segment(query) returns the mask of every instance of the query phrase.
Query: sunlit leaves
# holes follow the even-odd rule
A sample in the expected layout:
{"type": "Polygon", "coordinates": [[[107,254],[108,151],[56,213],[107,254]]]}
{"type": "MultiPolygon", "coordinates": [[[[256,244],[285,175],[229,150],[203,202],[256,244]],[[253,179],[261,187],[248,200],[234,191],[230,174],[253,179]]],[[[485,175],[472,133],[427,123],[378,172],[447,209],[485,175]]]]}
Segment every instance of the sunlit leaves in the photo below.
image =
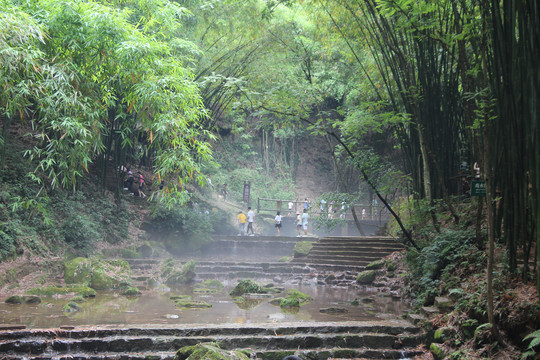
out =
{"type": "Polygon", "coordinates": [[[24,110],[31,100],[37,105],[32,120],[39,144],[26,153],[36,163],[36,179],[45,179],[51,186],[76,187],[96,157],[103,156],[105,149],[104,141],[113,130],[123,146],[128,149],[135,146],[139,134],[148,137],[160,155],[156,162],[157,172],[163,178],[175,177],[170,182],[170,190],[176,186],[180,190],[178,199],[183,200],[182,190],[185,184],[199,176],[199,161],[210,161],[211,153],[206,142],[212,136],[200,129],[199,122],[206,117],[199,91],[187,66],[199,52],[195,46],[181,37],[182,21],[188,12],[175,3],[165,0],[124,1],[111,8],[110,3],[88,1],[61,1],[40,0],[17,8],[1,4],[0,21],[0,69],[6,91],[1,92],[2,106],[5,113],[11,115],[17,110],[24,110]],[[15,104],[16,94],[22,99],[15,104]]]}

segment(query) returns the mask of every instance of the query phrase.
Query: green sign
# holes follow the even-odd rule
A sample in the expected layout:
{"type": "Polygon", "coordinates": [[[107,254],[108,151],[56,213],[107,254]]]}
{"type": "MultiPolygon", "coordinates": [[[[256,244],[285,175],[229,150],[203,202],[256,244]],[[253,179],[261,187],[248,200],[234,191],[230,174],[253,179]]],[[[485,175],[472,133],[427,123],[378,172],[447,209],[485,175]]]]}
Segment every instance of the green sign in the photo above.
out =
{"type": "Polygon", "coordinates": [[[486,185],[485,181],[481,181],[475,180],[477,181],[472,181],[471,188],[471,196],[485,197],[486,195],[486,185]]]}

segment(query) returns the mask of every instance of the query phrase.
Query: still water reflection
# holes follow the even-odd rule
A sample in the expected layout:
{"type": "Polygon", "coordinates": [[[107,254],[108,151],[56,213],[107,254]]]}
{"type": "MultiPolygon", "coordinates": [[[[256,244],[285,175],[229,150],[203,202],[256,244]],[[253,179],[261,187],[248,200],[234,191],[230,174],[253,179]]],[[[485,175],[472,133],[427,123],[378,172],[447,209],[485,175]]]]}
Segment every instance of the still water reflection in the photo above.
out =
{"type": "Polygon", "coordinates": [[[62,308],[70,301],[70,297],[42,298],[42,304],[9,305],[2,301],[0,305],[0,324],[23,324],[30,328],[44,328],[71,325],[134,325],[153,324],[228,323],[261,323],[307,321],[338,321],[361,320],[394,319],[401,315],[408,309],[406,305],[390,297],[375,293],[365,293],[353,288],[307,285],[285,286],[285,289],[294,288],[312,296],[315,300],[295,310],[283,310],[269,303],[270,299],[254,299],[245,303],[237,303],[227,294],[237,283],[225,284],[225,289],[217,294],[194,294],[192,288],[172,289],[168,292],[146,292],[140,297],[126,297],[114,292],[101,292],[94,298],[87,299],[81,306],[80,312],[64,313],[62,308]],[[170,298],[173,295],[189,295],[196,300],[203,300],[211,304],[213,308],[198,310],[190,310],[178,309],[170,298]],[[333,314],[320,312],[320,308],[337,307],[347,309],[346,313],[333,314]],[[350,305],[353,299],[358,299],[359,305],[350,305]]]}

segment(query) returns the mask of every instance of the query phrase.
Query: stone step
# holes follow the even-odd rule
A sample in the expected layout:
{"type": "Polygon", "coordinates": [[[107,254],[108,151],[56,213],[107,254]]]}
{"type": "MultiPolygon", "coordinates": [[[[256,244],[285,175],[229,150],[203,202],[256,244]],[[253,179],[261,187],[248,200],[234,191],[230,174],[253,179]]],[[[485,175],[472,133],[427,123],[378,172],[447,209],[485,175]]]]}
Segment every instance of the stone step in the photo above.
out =
{"type": "Polygon", "coordinates": [[[402,346],[414,347],[422,343],[422,338],[418,335],[410,335],[397,337],[393,335],[378,333],[367,333],[355,334],[339,333],[337,334],[302,334],[274,336],[270,335],[261,336],[245,335],[228,335],[170,337],[158,336],[150,337],[132,336],[134,337],[116,336],[103,338],[63,339],[56,339],[41,342],[37,340],[25,341],[17,340],[4,342],[0,347],[2,353],[46,354],[48,353],[63,354],[91,352],[142,352],[149,351],[153,352],[174,351],[186,346],[190,346],[206,342],[219,342],[221,348],[227,350],[248,348],[260,350],[271,349],[312,349],[342,347],[360,348],[365,347],[375,349],[390,349],[402,346]]]}
{"type": "MultiPolygon", "coordinates": [[[[367,349],[341,348],[337,349],[331,348],[326,349],[306,350],[291,349],[283,350],[254,351],[251,358],[263,360],[280,360],[287,355],[293,355],[300,356],[307,359],[332,359],[336,360],[345,359],[361,359],[380,360],[412,358],[424,355],[424,351],[413,349],[367,349]]],[[[56,355],[43,354],[35,356],[30,355],[10,356],[9,359],[14,360],[43,360],[47,359],[56,360],[174,360],[176,351],[164,352],[158,352],[153,351],[145,352],[89,353],[73,353],[61,355],[55,354],[56,355]]]]}
{"type": "Polygon", "coordinates": [[[310,263],[311,264],[315,266],[322,265],[334,265],[342,267],[353,266],[361,267],[365,268],[368,264],[372,262],[374,260],[349,260],[333,259],[329,259],[325,258],[323,259],[309,259],[310,263]]]}
{"type": "Polygon", "coordinates": [[[27,339],[50,339],[67,338],[71,339],[96,338],[115,336],[198,336],[225,335],[272,335],[276,336],[300,334],[327,333],[387,333],[393,335],[397,335],[405,333],[420,334],[422,330],[408,321],[402,320],[379,320],[376,321],[313,322],[308,321],[302,322],[264,323],[242,324],[195,324],[161,325],[157,326],[147,325],[136,327],[117,327],[111,326],[103,327],[99,326],[51,329],[40,329],[2,330],[0,340],[27,339]]]}
{"type": "Polygon", "coordinates": [[[327,236],[325,237],[319,238],[318,242],[319,241],[323,242],[328,241],[371,241],[392,242],[398,242],[397,240],[392,237],[382,236],[327,236]]]}
{"type": "Polygon", "coordinates": [[[361,257],[365,256],[381,258],[393,253],[393,251],[384,251],[380,250],[370,251],[353,251],[339,250],[327,251],[329,250],[312,249],[309,253],[308,257],[317,256],[325,256],[329,257],[346,255],[351,256],[361,257]]]}
{"type": "Polygon", "coordinates": [[[390,249],[393,251],[403,250],[405,248],[401,246],[393,244],[376,244],[372,245],[360,244],[344,244],[340,243],[332,244],[323,244],[315,243],[313,248],[322,249],[336,249],[338,250],[345,249],[357,251],[370,251],[380,249],[378,250],[383,250],[390,249]]]}
{"type": "Polygon", "coordinates": [[[359,357],[359,353],[366,358],[401,358],[404,353],[413,354],[414,350],[423,340],[423,334],[419,328],[403,320],[389,320],[391,321],[327,323],[299,323],[238,325],[234,324],[214,325],[184,325],[172,327],[108,328],[97,328],[67,330],[61,329],[41,329],[0,332],[0,353],[12,359],[68,359],[100,359],[111,358],[134,359],[145,358],[168,359],[181,347],[204,342],[219,342],[222,349],[249,349],[261,359],[271,359],[272,353],[319,353],[324,350],[334,357],[347,358],[359,357]],[[348,348],[349,352],[341,351],[348,348]]]}
{"type": "Polygon", "coordinates": [[[317,260],[332,260],[355,261],[369,261],[369,262],[381,259],[383,257],[377,254],[349,255],[345,253],[323,253],[311,254],[311,252],[308,256],[308,261],[317,260]]]}

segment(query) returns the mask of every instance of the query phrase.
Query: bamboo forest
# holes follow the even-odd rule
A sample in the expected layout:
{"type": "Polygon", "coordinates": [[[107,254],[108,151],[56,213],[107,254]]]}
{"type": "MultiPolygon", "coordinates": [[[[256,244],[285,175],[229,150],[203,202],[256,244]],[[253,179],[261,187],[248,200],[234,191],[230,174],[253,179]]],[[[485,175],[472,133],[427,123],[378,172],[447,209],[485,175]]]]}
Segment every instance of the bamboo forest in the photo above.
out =
{"type": "Polygon", "coordinates": [[[540,3],[531,0],[0,0],[0,359],[212,359],[315,360],[338,359],[540,359],[540,3]]]}

